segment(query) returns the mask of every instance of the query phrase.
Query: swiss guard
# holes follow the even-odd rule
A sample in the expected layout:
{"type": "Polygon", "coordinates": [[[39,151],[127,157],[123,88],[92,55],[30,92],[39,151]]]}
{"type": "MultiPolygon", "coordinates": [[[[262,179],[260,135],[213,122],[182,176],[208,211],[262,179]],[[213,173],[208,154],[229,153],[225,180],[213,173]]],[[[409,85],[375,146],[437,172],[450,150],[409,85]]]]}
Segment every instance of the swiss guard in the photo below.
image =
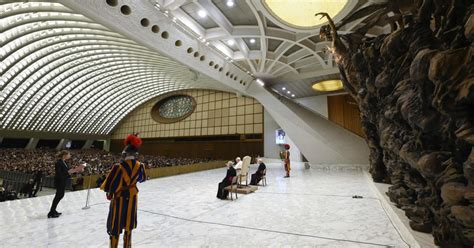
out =
{"type": "Polygon", "coordinates": [[[119,237],[123,230],[125,231],[123,240],[125,248],[131,247],[131,238],[132,230],[137,227],[137,200],[138,190],[136,186],[137,182],[143,182],[147,179],[144,166],[137,160],[138,150],[142,143],[141,137],[140,139],[137,134],[129,134],[125,140],[125,147],[122,153],[124,158],[119,163],[114,165],[100,188],[106,192],[107,197],[110,201],[110,205],[107,223],[107,231],[110,237],[110,247],[114,248],[118,247],[119,237]]]}
{"type": "Polygon", "coordinates": [[[290,163],[290,151],[289,153],[290,146],[289,144],[285,144],[284,147],[285,150],[280,153],[280,155],[282,159],[284,162],[284,166],[286,173],[285,179],[290,177],[290,172],[291,168],[290,163]]]}

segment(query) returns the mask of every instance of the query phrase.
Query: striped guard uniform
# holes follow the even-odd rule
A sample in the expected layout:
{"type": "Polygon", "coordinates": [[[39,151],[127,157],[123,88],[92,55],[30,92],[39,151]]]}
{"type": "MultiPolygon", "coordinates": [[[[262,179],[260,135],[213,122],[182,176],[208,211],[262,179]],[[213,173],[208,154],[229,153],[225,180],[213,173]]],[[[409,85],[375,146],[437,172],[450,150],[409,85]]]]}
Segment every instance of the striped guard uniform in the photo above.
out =
{"type": "Polygon", "coordinates": [[[113,194],[113,198],[111,200],[107,222],[107,231],[109,235],[116,236],[120,235],[123,229],[130,231],[137,227],[137,199],[138,189],[136,186],[137,182],[142,182],[146,180],[146,175],[144,166],[138,160],[123,160],[118,164],[114,165],[111,170],[106,179],[101,186],[101,189],[109,194],[113,194]]]}

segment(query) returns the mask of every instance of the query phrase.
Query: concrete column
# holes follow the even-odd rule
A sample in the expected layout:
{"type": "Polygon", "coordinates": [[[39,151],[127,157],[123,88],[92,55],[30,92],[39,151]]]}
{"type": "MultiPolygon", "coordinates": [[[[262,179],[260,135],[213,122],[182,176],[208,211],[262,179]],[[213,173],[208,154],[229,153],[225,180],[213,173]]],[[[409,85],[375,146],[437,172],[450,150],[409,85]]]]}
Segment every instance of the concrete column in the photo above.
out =
{"type": "Polygon", "coordinates": [[[285,143],[289,145],[290,145],[290,161],[300,162],[304,161],[302,159],[302,154],[299,148],[298,147],[291,139],[287,134],[285,137],[285,143]]]}
{"type": "Polygon", "coordinates": [[[81,149],[90,149],[94,141],[95,140],[86,140],[85,144],[84,145],[81,149]]]}
{"type": "Polygon", "coordinates": [[[285,98],[279,98],[269,91],[257,84],[252,83],[247,90],[248,94],[260,102],[277,123],[286,133],[305,156],[311,164],[368,164],[369,150],[367,144],[364,139],[350,132],[321,116],[285,98]]]}
{"type": "Polygon", "coordinates": [[[34,150],[36,147],[39,141],[39,139],[37,138],[30,138],[29,142],[28,143],[25,148],[25,149],[30,150],[34,150]]]}
{"type": "Polygon", "coordinates": [[[110,148],[111,140],[109,139],[105,140],[104,143],[103,150],[108,151],[106,152],[110,152],[110,148]]]}
{"type": "Polygon", "coordinates": [[[68,141],[69,143],[69,140],[67,139],[61,139],[59,143],[55,149],[59,151],[60,150],[65,149],[65,147],[68,141]]]}

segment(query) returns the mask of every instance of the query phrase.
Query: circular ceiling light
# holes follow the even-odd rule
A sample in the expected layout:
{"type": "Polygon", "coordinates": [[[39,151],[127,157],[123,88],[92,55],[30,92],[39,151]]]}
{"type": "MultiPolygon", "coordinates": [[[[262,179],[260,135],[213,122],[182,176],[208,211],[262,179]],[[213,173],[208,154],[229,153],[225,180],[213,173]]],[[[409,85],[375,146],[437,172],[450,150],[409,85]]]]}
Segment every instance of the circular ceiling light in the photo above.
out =
{"type": "Polygon", "coordinates": [[[335,91],[343,89],[343,86],[342,81],[337,79],[338,80],[328,80],[314,83],[312,87],[314,90],[324,92],[335,91]]]}
{"type": "Polygon", "coordinates": [[[284,23],[288,24],[291,26],[302,28],[308,28],[323,24],[328,20],[325,18],[321,18],[313,15],[319,12],[326,12],[332,17],[336,16],[350,1],[344,0],[330,0],[332,1],[324,0],[264,0],[263,2],[272,15],[284,23]]]}
{"type": "Polygon", "coordinates": [[[253,44],[257,41],[256,40],[252,38],[251,40],[250,38],[250,43],[253,44]]]}
{"type": "Polygon", "coordinates": [[[207,15],[206,11],[202,10],[199,10],[198,12],[198,16],[202,18],[205,18],[207,15]]]}
{"type": "Polygon", "coordinates": [[[234,1],[232,0],[228,0],[226,3],[227,6],[229,7],[233,7],[234,5],[234,1]]]}
{"type": "Polygon", "coordinates": [[[235,43],[235,41],[233,40],[228,40],[227,43],[229,46],[233,46],[235,43]]]}

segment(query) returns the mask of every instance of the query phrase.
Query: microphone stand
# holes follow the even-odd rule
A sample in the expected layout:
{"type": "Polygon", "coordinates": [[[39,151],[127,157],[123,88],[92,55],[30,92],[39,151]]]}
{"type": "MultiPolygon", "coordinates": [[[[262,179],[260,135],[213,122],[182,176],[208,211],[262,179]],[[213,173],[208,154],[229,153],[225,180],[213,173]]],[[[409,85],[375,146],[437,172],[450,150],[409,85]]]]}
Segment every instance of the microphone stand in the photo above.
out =
{"type": "Polygon", "coordinates": [[[91,186],[92,176],[91,178],[92,174],[91,171],[90,166],[86,166],[88,167],[89,176],[89,180],[87,192],[86,203],[84,207],[81,209],[86,210],[90,208],[89,203],[90,194],[91,186]]]}

